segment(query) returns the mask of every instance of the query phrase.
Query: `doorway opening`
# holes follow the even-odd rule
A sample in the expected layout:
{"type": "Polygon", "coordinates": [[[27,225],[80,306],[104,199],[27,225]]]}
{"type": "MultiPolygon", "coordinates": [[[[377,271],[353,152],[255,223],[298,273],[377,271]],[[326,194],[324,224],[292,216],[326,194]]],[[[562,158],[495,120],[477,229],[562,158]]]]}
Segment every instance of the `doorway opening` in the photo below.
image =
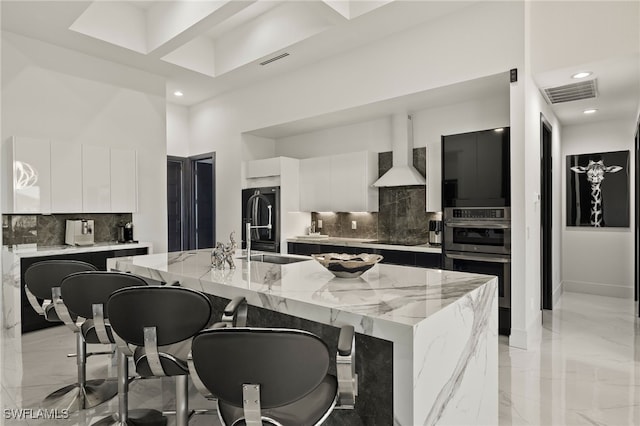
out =
{"type": "Polygon", "coordinates": [[[541,234],[540,249],[541,269],[540,273],[541,281],[541,308],[549,310],[553,309],[553,290],[552,273],[553,269],[552,244],[552,219],[553,215],[552,200],[552,127],[546,118],[541,114],[540,118],[541,140],[541,167],[540,171],[541,181],[541,234]]]}
{"type": "Polygon", "coordinates": [[[213,248],[215,241],[215,152],[189,157],[167,156],[167,192],[168,236],[168,248],[170,252],[196,249],[213,248]]]}

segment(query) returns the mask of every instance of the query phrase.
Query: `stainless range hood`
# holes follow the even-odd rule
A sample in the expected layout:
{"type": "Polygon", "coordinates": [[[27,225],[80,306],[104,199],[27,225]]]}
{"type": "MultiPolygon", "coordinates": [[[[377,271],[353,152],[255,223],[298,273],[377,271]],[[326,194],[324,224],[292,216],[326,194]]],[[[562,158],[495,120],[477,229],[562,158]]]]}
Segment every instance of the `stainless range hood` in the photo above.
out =
{"type": "Polygon", "coordinates": [[[392,168],[389,170],[372,185],[378,187],[408,186],[413,185],[426,185],[425,179],[413,166],[413,138],[412,117],[405,114],[394,114],[392,117],[392,126],[393,136],[392,141],[393,159],[392,168]]]}

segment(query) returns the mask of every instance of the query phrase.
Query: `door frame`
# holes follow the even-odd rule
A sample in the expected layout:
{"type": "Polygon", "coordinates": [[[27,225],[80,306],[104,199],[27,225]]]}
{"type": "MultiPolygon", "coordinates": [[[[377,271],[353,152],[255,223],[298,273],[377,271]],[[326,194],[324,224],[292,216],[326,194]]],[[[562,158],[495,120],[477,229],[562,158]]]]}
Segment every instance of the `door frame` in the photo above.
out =
{"type": "MultiPolygon", "coordinates": [[[[635,210],[634,214],[635,220],[635,225],[634,259],[635,257],[634,279],[635,283],[634,288],[634,297],[637,302],[640,296],[640,226],[640,163],[640,115],[637,122],[635,138],[635,165],[634,169],[635,179],[635,210]]],[[[640,305],[637,311],[640,318],[640,305]]]]}
{"type": "Polygon", "coordinates": [[[212,159],[212,220],[213,224],[212,229],[213,233],[212,238],[213,244],[215,247],[216,239],[216,178],[216,160],[215,151],[188,157],[189,169],[189,181],[190,187],[188,192],[189,196],[188,209],[187,211],[189,219],[189,234],[188,249],[196,249],[196,233],[194,215],[194,206],[196,185],[195,184],[195,163],[200,160],[208,159],[212,159]]]}
{"type": "Polygon", "coordinates": [[[540,115],[540,193],[541,227],[540,250],[540,273],[541,309],[553,310],[553,235],[552,231],[553,227],[553,187],[552,182],[553,171],[552,152],[553,128],[542,112],[540,115]],[[545,137],[548,133],[548,139],[545,137]]]}
{"type": "Polygon", "coordinates": [[[171,156],[167,155],[167,163],[171,162],[180,163],[182,172],[181,175],[181,198],[182,196],[181,205],[181,251],[187,250],[189,246],[188,241],[188,230],[190,229],[189,221],[191,216],[189,212],[191,204],[190,200],[189,177],[191,175],[190,168],[190,163],[187,158],[175,156],[171,156]]]}

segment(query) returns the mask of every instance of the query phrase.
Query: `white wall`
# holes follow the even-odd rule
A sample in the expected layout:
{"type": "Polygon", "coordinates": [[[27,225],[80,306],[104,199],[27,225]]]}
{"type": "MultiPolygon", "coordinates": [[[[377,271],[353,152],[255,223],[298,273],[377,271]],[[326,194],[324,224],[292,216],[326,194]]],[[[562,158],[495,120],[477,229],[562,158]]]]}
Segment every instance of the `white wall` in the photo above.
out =
{"type": "Polygon", "coordinates": [[[133,215],[136,239],[152,242],[154,251],[167,251],[166,188],[166,118],[163,80],[156,76],[17,35],[2,32],[2,141],[12,135],[45,138],[69,143],[132,148],[138,151],[138,212],[133,215]],[[130,89],[138,78],[149,91],[144,92],[130,89]],[[114,85],[109,82],[119,78],[121,83],[114,85]]]}
{"type": "MultiPolygon", "coordinates": [[[[240,229],[240,167],[243,147],[241,133],[343,110],[426,90],[505,72],[514,67],[524,68],[523,37],[524,7],[521,2],[481,2],[456,13],[393,35],[382,40],[313,64],[283,76],[227,93],[193,107],[190,112],[190,154],[216,150],[217,166],[217,205],[228,207],[218,211],[216,229],[218,236],[240,229]]],[[[524,111],[515,121],[511,111],[512,140],[524,147],[524,111]]],[[[524,92],[511,98],[511,109],[524,105],[524,92]]],[[[515,264],[524,265],[527,255],[523,249],[513,254],[515,264]]],[[[524,316],[524,297],[512,309],[513,316],[524,316]]],[[[523,178],[515,178],[513,192],[520,195],[524,184],[523,178]]],[[[522,286],[524,269],[515,269],[514,280],[522,286]]],[[[524,229],[524,218],[517,218],[516,223],[524,229]]],[[[525,164],[523,152],[517,165],[525,164]]],[[[518,176],[520,168],[514,168],[514,176],[518,176]]]]}
{"type": "MultiPolygon", "coordinates": [[[[360,151],[386,152],[392,150],[392,139],[391,116],[387,116],[353,124],[328,128],[317,131],[276,139],[276,155],[298,158],[305,158],[360,151]]],[[[412,115],[414,142],[415,148],[441,144],[441,135],[455,134],[506,126],[509,126],[509,97],[495,97],[490,99],[474,100],[462,103],[413,111],[409,111],[412,115]]]]}
{"type": "Polygon", "coordinates": [[[181,157],[189,157],[189,109],[184,106],[171,103],[166,103],[166,125],[167,131],[166,135],[167,141],[167,155],[181,157]]]}
{"type": "Polygon", "coordinates": [[[217,154],[217,181],[226,183],[217,187],[217,205],[228,205],[228,210],[218,212],[217,233],[223,235],[240,226],[240,199],[239,166],[242,159],[241,132],[252,130],[342,110],[458,82],[500,73],[518,65],[522,55],[522,5],[510,3],[490,3],[478,5],[441,19],[392,36],[383,40],[314,64],[281,77],[228,93],[193,107],[190,112],[191,132],[190,153],[195,154],[214,150],[217,154]]]}
{"type": "MultiPolygon", "coordinates": [[[[627,122],[615,121],[605,121],[584,125],[566,126],[562,132],[562,154],[563,160],[568,155],[611,151],[630,150],[630,228],[610,228],[570,227],[566,226],[566,203],[563,203],[563,218],[562,227],[563,285],[564,291],[583,292],[618,297],[633,298],[634,240],[634,227],[633,218],[635,214],[633,201],[634,187],[634,161],[633,154],[635,129],[630,127],[627,122]]],[[[566,161],[562,162],[562,182],[563,200],[566,200],[566,161]]]]}

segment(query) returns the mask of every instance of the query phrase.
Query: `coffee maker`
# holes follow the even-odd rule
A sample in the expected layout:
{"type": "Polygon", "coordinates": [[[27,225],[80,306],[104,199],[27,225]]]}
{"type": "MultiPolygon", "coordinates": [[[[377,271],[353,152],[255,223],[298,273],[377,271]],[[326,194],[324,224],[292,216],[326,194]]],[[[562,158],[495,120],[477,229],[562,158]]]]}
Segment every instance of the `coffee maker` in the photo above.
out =
{"type": "Polygon", "coordinates": [[[429,245],[440,246],[442,243],[442,220],[429,220],[429,245]]]}
{"type": "Polygon", "coordinates": [[[65,240],[65,244],[76,246],[88,246],[94,244],[94,220],[89,220],[81,219],[79,220],[66,220],[65,240]]]}
{"type": "Polygon", "coordinates": [[[121,243],[135,242],[133,236],[133,225],[130,221],[124,225],[119,225],[118,228],[118,242],[121,243]]]}

